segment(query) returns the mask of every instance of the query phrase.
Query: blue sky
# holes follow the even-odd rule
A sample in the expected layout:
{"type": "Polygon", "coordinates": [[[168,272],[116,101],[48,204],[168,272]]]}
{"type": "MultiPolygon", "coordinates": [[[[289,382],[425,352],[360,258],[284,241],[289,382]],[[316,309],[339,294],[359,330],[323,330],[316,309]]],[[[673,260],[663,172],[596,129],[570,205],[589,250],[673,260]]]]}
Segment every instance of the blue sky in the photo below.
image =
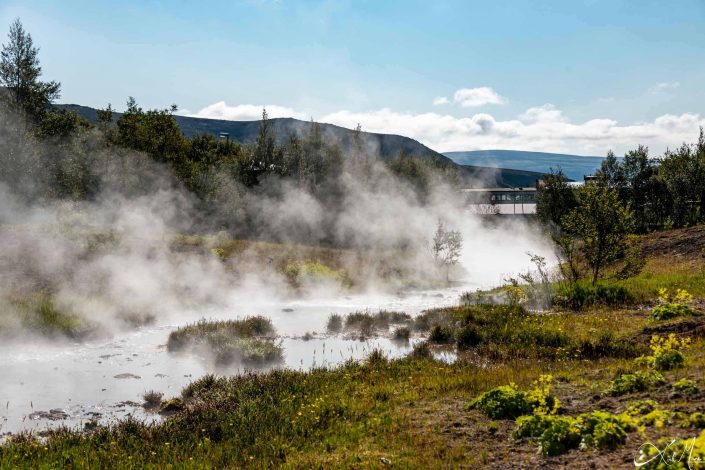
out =
{"type": "Polygon", "coordinates": [[[278,115],[309,117],[351,126],[358,120],[366,130],[408,134],[441,151],[496,147],[603,154],[609,147],[621,151],[639,142],[650,144],[655,151],[693,139],[705,111],[705,0],[464,1],[176,1],[1,1],[0,6],[0,35],[4,38],[10,21],[19,16],[41,50],[45,77],[63,82],[62,102],[122,108],[127,97],[132,95],[145,107],[165,107],[175,102],[189,114],[246,120],[264,104],[278,115]]]}

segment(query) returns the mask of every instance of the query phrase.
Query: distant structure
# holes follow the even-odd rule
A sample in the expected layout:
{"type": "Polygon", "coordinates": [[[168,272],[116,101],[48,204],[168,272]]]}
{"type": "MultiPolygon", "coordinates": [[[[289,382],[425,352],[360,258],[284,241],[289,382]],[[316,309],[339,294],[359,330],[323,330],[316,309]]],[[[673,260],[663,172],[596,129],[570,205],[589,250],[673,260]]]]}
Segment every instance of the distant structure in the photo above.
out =
{"type": "Polygon", "coordinates": [[[513,188],[470,188],[462,189],[461,192],[465,199],[466,206],[473,212],[490,215],[494,214],[499,215],[532,215],[536,213],[536,188],[530,187],[526,188],[522,187],[517,187],[513,188]]]}
{"type": "Polygon", "coordinates": [[[230,134],[226,132],[221,132],[223,131],[219,132],[219,138],[221,139],[225,139],[229,144],[230,138],[230,134]]]}

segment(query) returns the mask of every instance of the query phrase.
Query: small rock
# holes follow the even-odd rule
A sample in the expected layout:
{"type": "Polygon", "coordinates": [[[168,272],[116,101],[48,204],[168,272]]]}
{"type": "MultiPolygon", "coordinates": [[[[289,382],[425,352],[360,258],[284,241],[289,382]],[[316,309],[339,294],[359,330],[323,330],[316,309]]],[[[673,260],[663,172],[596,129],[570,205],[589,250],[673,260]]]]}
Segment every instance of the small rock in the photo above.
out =
{"type": "Polygon", "coordinates": [[[141,379],[141,376],[130,373],[122,373],[114,376],[114,378],[119,379],[141,379]]]}

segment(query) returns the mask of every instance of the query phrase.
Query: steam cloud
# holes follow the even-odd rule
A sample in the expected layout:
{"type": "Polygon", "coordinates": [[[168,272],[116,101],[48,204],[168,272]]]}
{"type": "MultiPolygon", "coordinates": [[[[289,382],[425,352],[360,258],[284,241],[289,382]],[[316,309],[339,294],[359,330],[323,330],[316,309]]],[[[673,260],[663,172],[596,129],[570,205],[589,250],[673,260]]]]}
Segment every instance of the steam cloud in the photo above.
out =
{"type": "MultiPolygon", "coordinates": [[[[316,244],[325,241],[348,247],[342,261],[345,270],[355,274],[359,292],[394,291],[410,279],[424,281],[438,276],[428,245],[439,219],[464,234],[464,250],[455,277],[473,286],[497,285],[505,275],[525,269],[528,263],[527,250],[550,256],[551,250],[539,234],[520,221],[489,226],[464,208],[462,199],[442,181],[435,181],[429,197],[421,202],[410,186],[392,175],[382,163],[373,164],[365,179],[347,171],[336,181],[329,202],[292,183],[278,179],[265,180],[256,191],[246,191],[222,174],[213,177],[228,180],[219,186],[221,204],[218,210],[205,216],[192,196],[172,180],[167,169],[136,153],[121,151],[108,151],[97,146],[90,163],[100,178],[100,190],[87,201],[75,202],[41,198],[43,182],[34,179],[31,184],[0,180],[0,236],[4,243],[0,256],[0,299],[9,299],[43,290],[51,291],[59,305],[98,325],[102,331],[110,331],[150,317],[171,316],[208,305],[241,306],[258,298],[285,298],[293,295],[284,275],[254,253],[246,252],[225,263],[209,250],[228,237],[209,221],[228,219],[234,203],[247,211],[246,224],[240,232],[280,242],[316,244]],[[187,234],[199,234],[205,241],[196,249],[177,240],[187,234]],[[396,256],[403,247],[403,257],[396,256]]],[[[32,167],[38,144],[25,144],[15,153],[2,152],[3,166],[19,169],[32,167]]],[[[339,295],[341,287],[325,283],[308,288],[309,297],[339,295]]],[[[12,325],[19,316],[14,307],[2,300],[0,322],[12,325]]],[[[0,130],[6,139],[15,119],[0,114],[0,130]]]]}

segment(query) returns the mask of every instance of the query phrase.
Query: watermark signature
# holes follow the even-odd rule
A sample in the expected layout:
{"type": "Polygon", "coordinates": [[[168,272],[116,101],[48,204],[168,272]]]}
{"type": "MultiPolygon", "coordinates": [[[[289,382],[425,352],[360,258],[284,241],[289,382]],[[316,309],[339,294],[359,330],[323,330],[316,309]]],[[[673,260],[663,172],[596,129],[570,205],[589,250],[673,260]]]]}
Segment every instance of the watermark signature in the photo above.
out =
{"type": "Polygon", "coordinates": [[[689,470],[693,470],[693,464],[699,468],[705,461],[702,457],[696,456],[692,456],[696,441],[696,437],[682,440],[677,439],[673,439],[669,442],[660,448],[656,445],[648,441],[641,445],[639,449],[639,456],[633,460],[636,467],[641,467],[655,461],[669,466],[676,463],[685,463],[689,470]]]}

